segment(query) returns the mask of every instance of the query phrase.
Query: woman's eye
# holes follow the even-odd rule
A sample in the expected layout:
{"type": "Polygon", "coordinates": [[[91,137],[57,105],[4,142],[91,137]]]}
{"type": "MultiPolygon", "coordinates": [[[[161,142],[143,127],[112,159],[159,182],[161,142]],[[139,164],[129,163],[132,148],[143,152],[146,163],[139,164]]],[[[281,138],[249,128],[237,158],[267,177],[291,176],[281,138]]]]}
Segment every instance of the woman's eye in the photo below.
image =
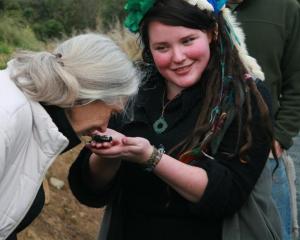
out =
{"type": "Polygon", "coordinates": [[[194,37],[191,37],[183,40],[183,44],[187,45],[192,43],[195,39],[194,37]]]}
{"type": "Polygon", "coordinates": [[[165,46],[159,46],[155,47],[155,50],[160,52],[164,52],[167,51],[167,47],[165,46]]]}

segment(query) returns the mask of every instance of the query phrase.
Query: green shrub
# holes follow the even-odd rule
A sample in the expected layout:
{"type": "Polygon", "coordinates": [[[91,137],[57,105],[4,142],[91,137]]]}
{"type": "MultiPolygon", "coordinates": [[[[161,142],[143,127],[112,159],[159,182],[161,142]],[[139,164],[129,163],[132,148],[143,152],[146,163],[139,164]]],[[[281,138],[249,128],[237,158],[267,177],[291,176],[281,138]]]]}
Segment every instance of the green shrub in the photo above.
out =
{"type": "Polygon", "coordinates": [[[0,54],[11,54],[12,50],[12,48],[5,43],[4,42],[0,42],[0,54]]]}
{"type": "Polygon", "coordinates": [[[53,19],[51,19],[41,23],[37,23],[33,25],[33,29],[34,31],[41,40],[46,41],[47,39],[60,38],[61,38],[64,31],[64,28],[61,22],[58,21],[53,19]]]}
{"type": "Polygon", "coordinates": [[[2,69],[6,68],[7,62],[10,58],[10,55],[2,54],[0,54],[0,69],[2,69]]]}
{"type": "Polygon", "coordinates": [[[5,43],[4,42],[0,42],[0,69],[2,69],[6,67],[6,64],[10,57],[13,50],[12,47],[11,47],[5,43]]]}
{"type": "Polygon", "coordinates": [[[31,28],[23,23],[13,18],[9,17],[5,15],[1,15],[3,16],[0,16],[0,41],[9,45],[19,48],[33,50],[37,50],[41,48],[42,46],[41,42],[39,42],[35,36],[35,35],[31,28]]]}

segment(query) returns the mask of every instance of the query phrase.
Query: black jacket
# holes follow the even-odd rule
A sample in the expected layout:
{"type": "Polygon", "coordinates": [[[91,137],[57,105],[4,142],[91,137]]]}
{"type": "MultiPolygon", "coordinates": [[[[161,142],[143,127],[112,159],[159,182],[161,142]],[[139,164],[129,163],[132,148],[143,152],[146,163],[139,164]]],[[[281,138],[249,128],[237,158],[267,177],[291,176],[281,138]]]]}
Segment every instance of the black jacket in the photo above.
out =
{"type": "MultiPolygon", "coordinates": [[[[151,240],[186,239],[192,240],[201,239],[221,239],[222,221],[226,216],[231,216],[240,209],[252,190],[266,162],[270,148],[270,143],[267,139],[261,123],[260,116],[256,102],[253,97],[252,102],[253,121],[252,125],[253,143],[249,153],[247,165],[241,162],[238,154],[230,158],[225,153],[234,152],[237,137],[236,118],[231,124],[227,130],[214,160],[205,157],[193,164],[205,169],[209,180],[205,193],[198,203],[191,203],[183,198],[152,173],[146,172],[138,165],[124,161],[114,181],[105,190],[95,192],[87,181],[89,173],[88,164],[88,159],[91,153],[88,149],[83,149],[80,155],[70,168],[69,179],[70,187],[74,194],[82,203],[92,207],[101,207],[109,203],[112,207],[112,214],[108,236],[108,240],[135,239],[151,240]]],[[[129,136],[139,136],[147,138],[150,142],[158,148],[164,148],[166,152],[183,139],[189,135],[195,123],[201,103],[201,99],[204,93],[198,85],[183,91],[182,95],[167,106],[165,113],[165,118],[169,125],[166,131],[161,134],[157,134],[153,131],[152,124],[160,116],[162,108],[162,88],[144,88],[136,103],[134,120],[124,120],[110,123],[112,127],[129,136]]],[[[258,81],[258,87],[269,106],[271,101],[270,96],[262,83],[258,81]]],[[[171,154],[176,158],[177,153],[175,152],[171,154]]]]}

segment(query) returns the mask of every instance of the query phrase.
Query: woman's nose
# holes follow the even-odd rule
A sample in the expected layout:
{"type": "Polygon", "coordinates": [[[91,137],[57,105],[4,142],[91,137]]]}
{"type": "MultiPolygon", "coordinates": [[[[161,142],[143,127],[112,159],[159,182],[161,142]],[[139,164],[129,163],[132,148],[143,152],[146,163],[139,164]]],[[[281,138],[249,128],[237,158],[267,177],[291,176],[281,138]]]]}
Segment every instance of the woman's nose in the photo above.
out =
{"type": "Polygon", "coordinates": [[[186,57],[184,52],[183,49],[182,49],[179,47],[174,47],[173,50],[173,61],[176,63],[180,63],[185,60],[186,57]]]}
{"type": "Polygon", "coordinates": [[[101,127],[101,131],[105,132],[107,129],[109,121],[109,116],[107,119],[102,122],[101,127]]]}
{"type": "Polygon", "coordinates": [[[107,124],[101,124],[101,125],[98,129],[98,131],[102,132],[102,133],[106,131],[108,126],[107,124]]]}

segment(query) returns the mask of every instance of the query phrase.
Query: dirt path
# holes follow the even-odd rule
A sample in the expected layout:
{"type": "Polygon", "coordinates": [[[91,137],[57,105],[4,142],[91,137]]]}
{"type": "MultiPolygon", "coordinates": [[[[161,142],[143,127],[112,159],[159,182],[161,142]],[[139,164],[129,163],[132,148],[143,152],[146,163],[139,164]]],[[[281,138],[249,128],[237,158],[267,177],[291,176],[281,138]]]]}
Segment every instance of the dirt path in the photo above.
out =
{"type": "Polygon", "coordinates": [[[103,209],[95,209],[86,207],[80,204],[74,197],[70,191],[67,180],[67,175],[69,167],[79,151],[82,146],[80,146],[60,156],[50,168],[47,174],[50,195],[46,196],[49,197],[49,203],[44,207],[43,211],[30,227],[29,227],[18,236],[18,240],[95,240],[98,230],[99,223],[101,220],[103,209]],[[52,176],[63,181],[64,185],[60,190],[51,185],[49,180],[52,176]]]}

